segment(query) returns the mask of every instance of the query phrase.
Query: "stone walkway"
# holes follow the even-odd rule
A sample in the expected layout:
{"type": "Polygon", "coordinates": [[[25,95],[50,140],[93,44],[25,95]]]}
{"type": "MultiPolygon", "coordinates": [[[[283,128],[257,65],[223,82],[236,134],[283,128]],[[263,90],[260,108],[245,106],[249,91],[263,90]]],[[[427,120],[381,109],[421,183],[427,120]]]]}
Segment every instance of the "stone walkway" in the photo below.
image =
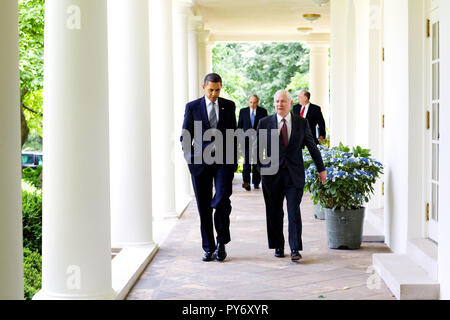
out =
{"type": "MultiPolygon", "coordinates": [[[[200,260],[203,254],[201,246],[198,212],[194,200],[163,243],[154,259],[146,269],[126,299],[236,300],[348,300],[352,299],[379,300],[395,299],[385,284],[370,272],[373,253],[389,253],[387,246],[381,243],[364,243],[362,249],[353,251],[328,249],[326,234],[326,222],[314,219],[311,199],[305,195],[301,206],[303,225],[303,241],[304,245],[303,258],[300,263],[292,263],[288,254],[283,260],[273,257],[274,251],[267,248],[267,240],[264,202],[261,189],[248,192],[241,188],[241,183],[237,178],[233,187],[231,225],[232,242],[227,247],[228,256],[224,263],[214,262],[205,263],[200,260]],[[367,285],[369,277],[378,281],[378,289],[367,285]]],[[[285,212],[285,224],[286,252],[289,252],[287,237],[287,216],[285,212]]]]}

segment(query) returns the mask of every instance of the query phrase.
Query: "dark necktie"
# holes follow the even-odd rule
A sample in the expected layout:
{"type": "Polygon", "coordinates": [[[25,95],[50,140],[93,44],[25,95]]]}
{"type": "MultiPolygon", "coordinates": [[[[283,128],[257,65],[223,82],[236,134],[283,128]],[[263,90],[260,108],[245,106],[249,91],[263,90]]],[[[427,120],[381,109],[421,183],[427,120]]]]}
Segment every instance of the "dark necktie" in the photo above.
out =
{"type": "Polygon", "coordinates": [[[284,147],[286,148],[288,144],[288,131],[286,121],[286,119],[283,119],[282,121],[283,123],[280,134],[284,147]]]}
{"type": "Polygon", "coordinates": [[[210,105],[211,106],[212,106],[209,116],[209,121],[212,129],[213,128],[217,128],[217,116],[215,108],[215,103],[211,102],[210,105]]]}

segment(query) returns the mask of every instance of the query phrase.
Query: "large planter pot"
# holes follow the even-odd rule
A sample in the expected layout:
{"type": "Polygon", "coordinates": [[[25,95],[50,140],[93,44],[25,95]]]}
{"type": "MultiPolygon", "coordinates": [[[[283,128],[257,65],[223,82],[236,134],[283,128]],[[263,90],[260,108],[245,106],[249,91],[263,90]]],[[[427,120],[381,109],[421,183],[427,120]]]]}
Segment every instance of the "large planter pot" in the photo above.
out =
{"type": "Polygon", "coordinates": [[[313,206],[314,210],[314,215],[316,219],[320,220],[324,220],[326,219],[325,215],[325,211],[324,210],[321,206],[322,205],[318,204],[313,206]]]}
{"type": "Polygon", "coordinates": [[[334,211],[330,209],[324,209],[327,223],[327,230],[328,244],[331,249],[358,249],[361,247],[363,230],[363,226],[365,214],[365,208],[363,208],[358,210],[334,211]]]}

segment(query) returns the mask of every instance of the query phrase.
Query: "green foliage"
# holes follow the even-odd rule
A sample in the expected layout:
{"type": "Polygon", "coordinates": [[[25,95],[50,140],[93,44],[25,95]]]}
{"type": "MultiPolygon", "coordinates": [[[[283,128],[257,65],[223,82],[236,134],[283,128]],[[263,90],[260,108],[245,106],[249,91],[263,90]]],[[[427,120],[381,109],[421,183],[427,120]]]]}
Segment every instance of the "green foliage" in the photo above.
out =
{"type": "Polygon", "coordinates": [[[299,43],[220,43],[213,50],[213,71],[221,75],[224,82],[224,97],[231,99],[237,103],[239,109],[247,106],[249,96],[256,93],[260,98],[260,106],[264,107],[268,110],[269,114],[274,112],[273,99],[275,92],[281,89],[288,89],[292,94],[301,89],[308,89],[309,58],[308,51],[299,43]]]}
{"type": "MultiPolygon", "coordinates": [[[[22,103],[27,107],[24,110],[24,114],[27,121],[27,124],[30,129],[30,133],[36,135],[43,136],[43,128],[42,124],[43,118],[43,88],[33,91],[28,91],[23,97],[22,103]]],[[[39,149],[42,149],[42,141],[38,146],[39,149]]]]}
{"type": "Polygon", "coordinates": [[[27,141],[25,143],[22,148],[23,151],[42,151],[42,145],[43,141],[42,136],[34,132],[31,132],[28,137],[27,141]]]}
{"type": "Polygon", "coordinates": [[[44,41],[44,0],[19,0],[19,28],[20,50],[20,69],[21,89],[27,89],[30,91],[40,90],[42,88],[43,76],[43,63],[44,41]]]}
{"type": "Polygon", "coordinates": [[[34,186],[30,183],[22,180],[22,203],[23,225],[23,235],[24,247],[29,249],[32,251],[37,251],[40,253],[42,249],[42,191],[34,186]]]}
{"type": "Polygon", "coordinates": [[[29,183],[36,188],[41,188],[42,186],[42,182],[39,178],[42,172],[42,166],[40,166],[34,169],[32,168],[24,168],[22,178],[24,181],[29,183]]]}
{"type": "Polygon", "coordinates": [[[24,106],[24,114],[31,132],[42,136],[42,119],[43,113],[42,109],[43,67],[44,43],[44,0],[19,0],[19,38],[20,60],[19,64],[20,72],[21,101],[24,106]]]}
{"type": "Polygon", "coordinates": [[[24,256],[24,294],[25,300],[31,300],[34,295],[41,289],[41,281],[42,263],[42,259],[40,254],[36,251],[34,252],[27,248],[24,248],[23,252],[24,256]]]}
{"type": "Polygon", "coordinates": [[[369,201],[370,195],[374,193],[374,186],[379,176],[383,174],[383,165],[375,160],[370,158],[370,150],[364,149],[357,147],[353,148],[353,153],[349,153],[350,149],[340,144],[340,146],[330,149],[320,146],[322,156],[327,172],[327,180],[324,185],[319,181],[316,166],[308,160],[309,167],[305,172],[306,179],[305,190],[312,192],[314,203],[319,204],[324,208],[336,210],[354,210],[362,208],[365,203],[369,201]]]}

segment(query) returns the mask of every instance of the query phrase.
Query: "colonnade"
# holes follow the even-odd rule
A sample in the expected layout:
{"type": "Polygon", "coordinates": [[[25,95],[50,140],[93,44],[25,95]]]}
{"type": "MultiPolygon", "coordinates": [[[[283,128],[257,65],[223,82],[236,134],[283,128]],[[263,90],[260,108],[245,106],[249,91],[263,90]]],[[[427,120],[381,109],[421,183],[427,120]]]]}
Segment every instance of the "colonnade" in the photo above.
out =
{"type": "MultiPolygon", "coordinates": [[[[193,14],[191,1],[141,0],[46,0],[45,9],[44,106],[44,157],[46,165],[43,192],[42,289],[34,299],[114,299],[118,293],[113,290],[111,248],[148,247],[155,246],[152,232],[154,220],[179,217],[191,199],[190,177],[183,157],[179,140],[186,101],[200,95],[201,79],[208,67],[205,32],[202,28],[202,19],[193,14]]],[[[2,157],[0,192],[2,208],[0,219],[0,254],[5,258],[0,265],[0,299],[23,299],[23,285],[21,206],[20,129],[18,49],[18,6],[16,0],[5,0],[0,3],[0,40],[2,47],[0,54],[0,134],[6,138],[0,145],[2,157]]]]}

